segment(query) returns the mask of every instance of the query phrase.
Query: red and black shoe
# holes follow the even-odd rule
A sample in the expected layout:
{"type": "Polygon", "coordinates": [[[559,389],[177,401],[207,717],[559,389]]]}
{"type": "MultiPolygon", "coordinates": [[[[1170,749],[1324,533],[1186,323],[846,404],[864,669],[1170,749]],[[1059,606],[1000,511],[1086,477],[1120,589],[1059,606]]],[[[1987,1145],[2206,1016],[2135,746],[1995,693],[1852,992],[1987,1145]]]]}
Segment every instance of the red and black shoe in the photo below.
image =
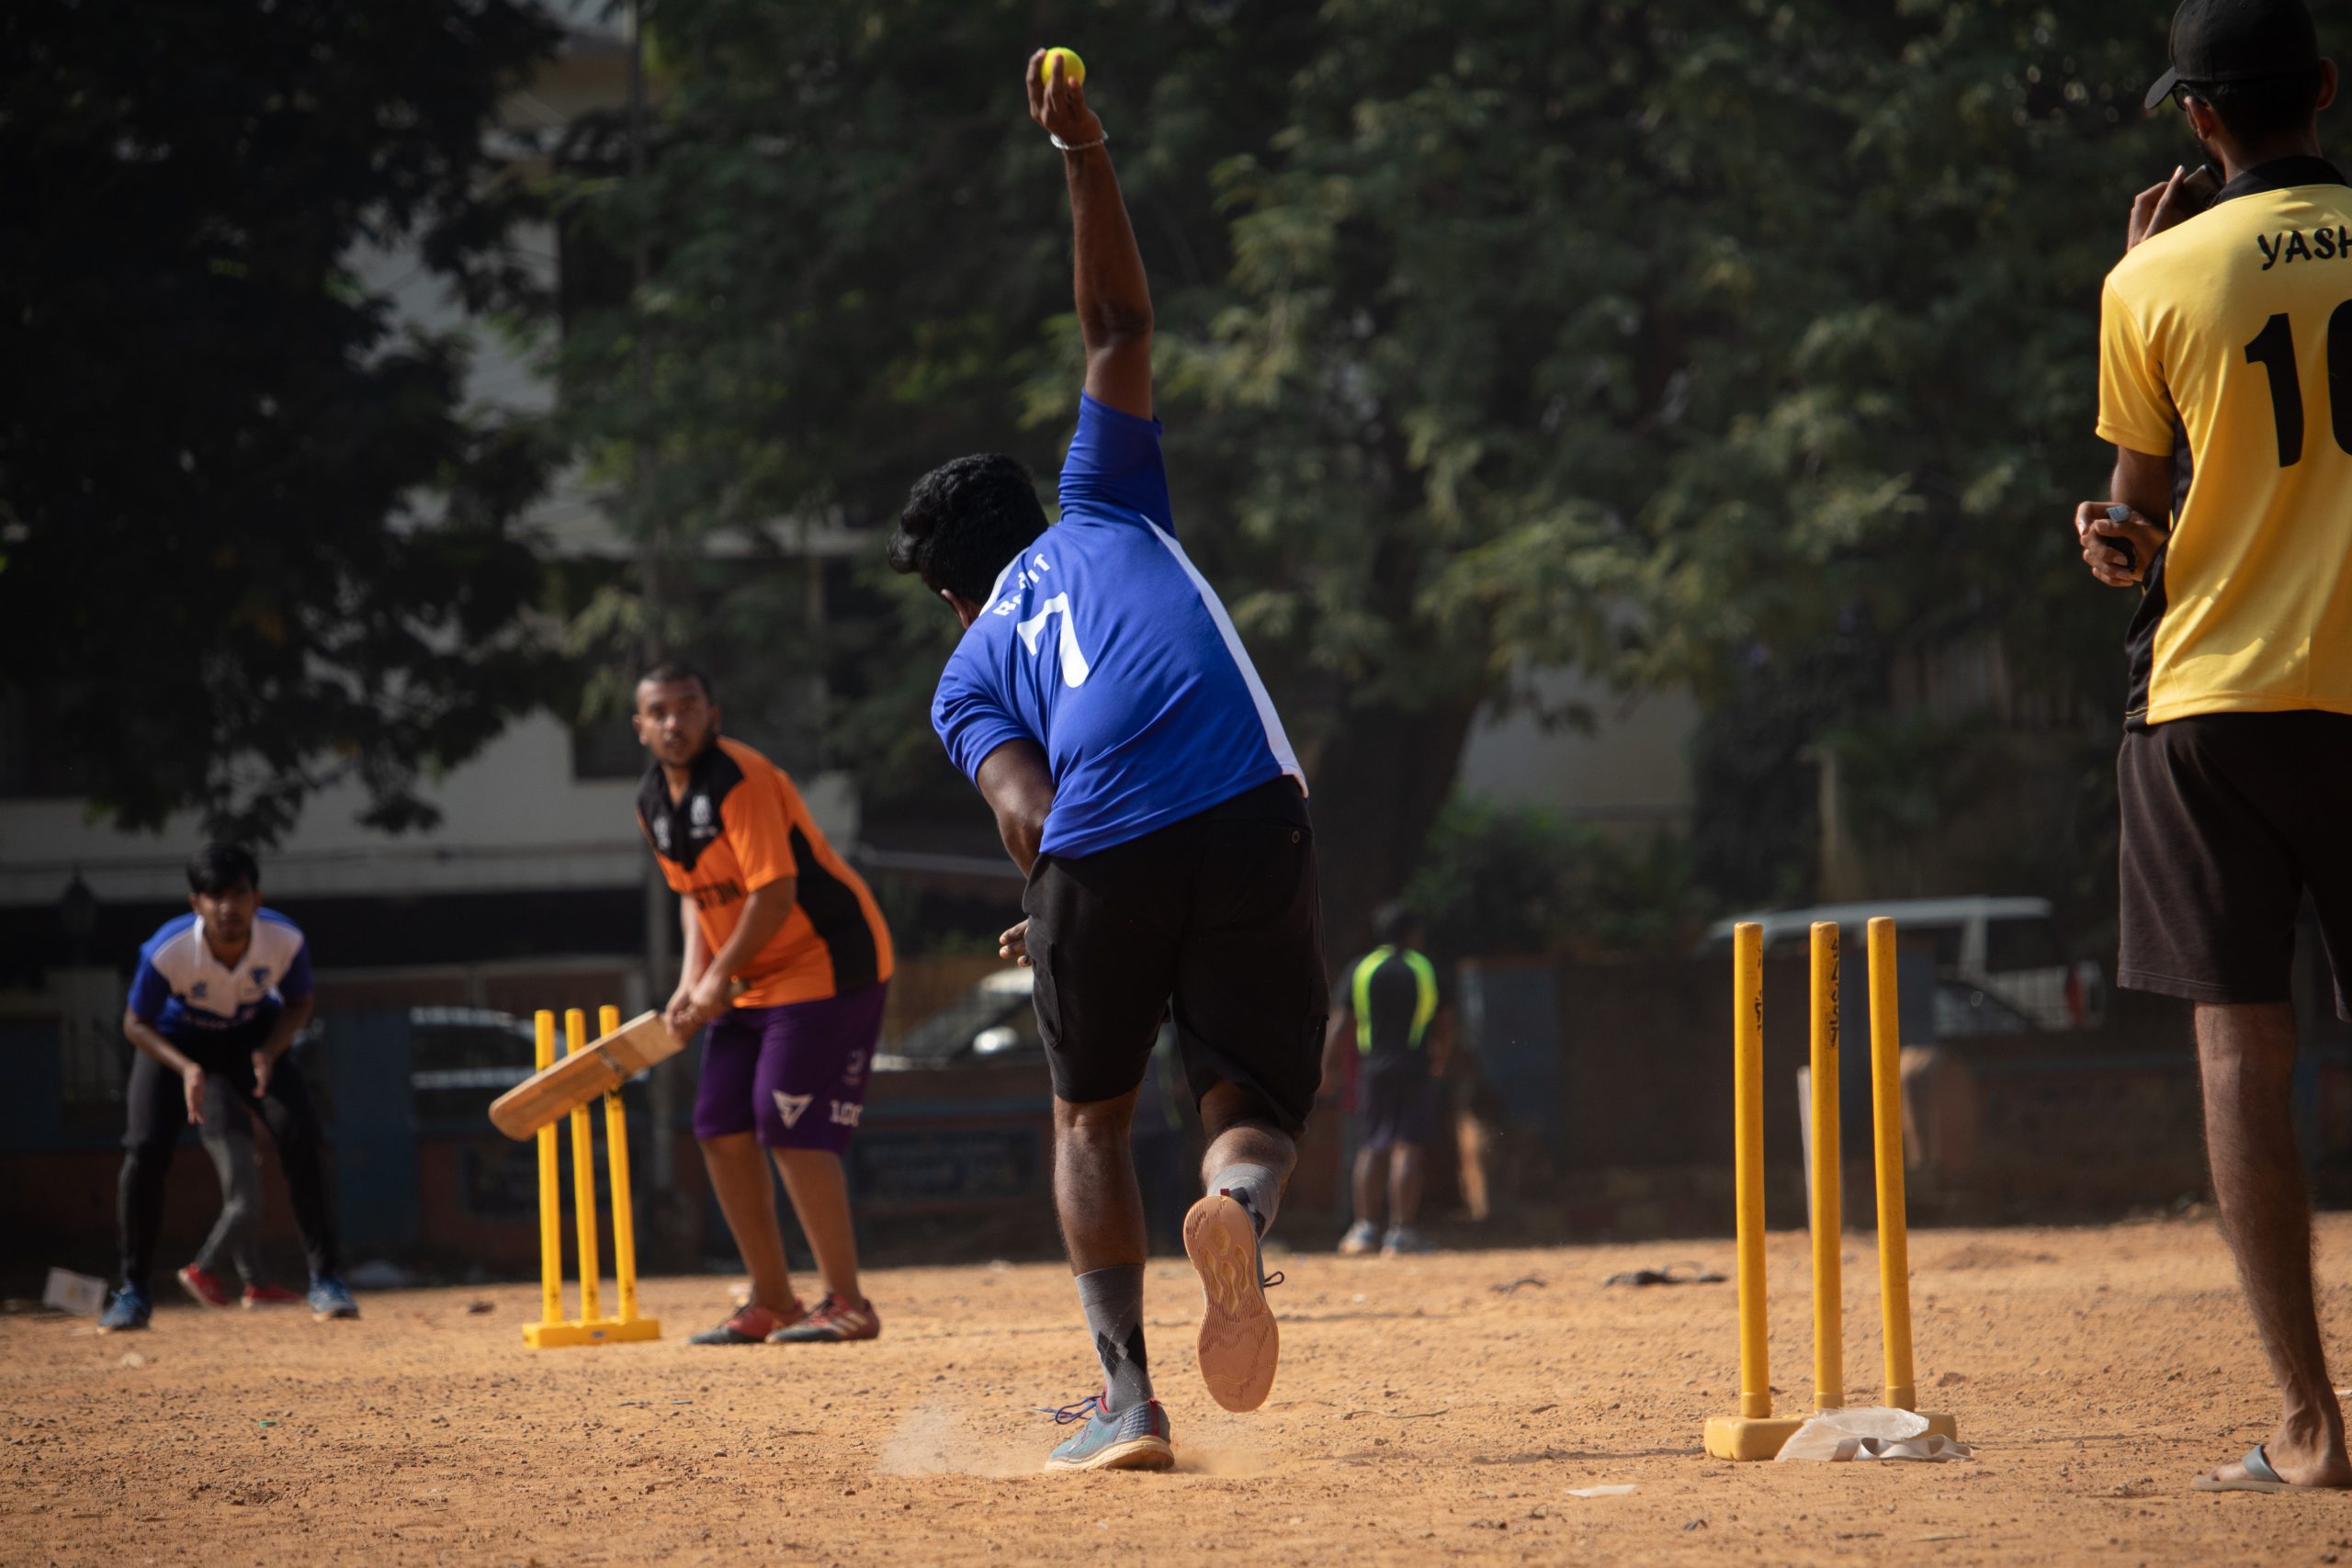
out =
{"type": "Polygon", "coordinates": [[[879,1319],[870,1302],[861,1301],[854,1306],[829,1293],[812,1309],[797,1320],[769,1334],[769,1343],[842,1342],[877,1338],[880,1332],[879,1319]]]}
{"type": "Polygon", "coordinates": [[[697,1345],[736,1346],[766,1343],[801,1315],[800,1304],[796,1301],[784,1312],[753,1303],[744,1304],[718,1327],[690,1336],[687,1343],[697,1345]]]}
{"type": "Polygon", "coordinates": [[[273,1283],[262,1282],[249,1282],[243,1287],[242,1305],[248,1310],[272,1306],[299,1304],[306,1299],[301,1293],[273,1283]]]}
{"type": "Polygon", "coordinates": [[[218,1278],[191,1264],[178,1269],[176,1277],[185,1292],[199,1304],[215,1308],[228,1308],[232,1303],[227,1288],[218,1278]]]}

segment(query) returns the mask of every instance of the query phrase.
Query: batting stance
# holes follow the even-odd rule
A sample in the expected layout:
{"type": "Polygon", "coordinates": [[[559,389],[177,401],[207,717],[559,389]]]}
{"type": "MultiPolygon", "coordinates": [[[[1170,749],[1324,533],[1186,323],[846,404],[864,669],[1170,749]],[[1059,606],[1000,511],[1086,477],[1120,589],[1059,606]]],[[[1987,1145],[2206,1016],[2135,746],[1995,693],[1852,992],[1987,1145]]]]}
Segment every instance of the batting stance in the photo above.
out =
{"type": "Polygon", "coordinates": [[[635,732],[654,758],[638,796],[639,818],[670,888],[681,895],[684,962],[666,1020],[681,1037],[707,1024],[694,1123],[716,1195],[751,1277],[751,1300],[718,1327],[693,1337],[693,1343],[730,1345],[874,1339],[879,1319],[862,1293],[842,1156],[860,1120],[894,959],[888,932],[867,886],[826,841],[786,773],[752,748],[719,734],[719,711],[707,679],[686,663],[665,663],[646,673],[636,689],[635,732]],[[826,1293],[809,1309],[792,1292],[764,1150],[770,1151],[817,1262],[826,1293]]]}
{"type": "Polygon", "coordinates": [[[1102,1392],[1060,1413],[1081,1429],[1052,1452],[1059,1468],[1161,1468],[1172,1462],[1168,1417],[1153,1395],[1141,1323],[1146,1223],[1128,1138],[1139,1085],[1170,998],[1186,1071],[1208,1138],[1204,1196],[1186,1215],[1183,1236],[1207,1300],[1198,1354],[1209,1390],[1227,1409],[1253,1410],[1268,1396],[1278,1341],[1262,1288],[1258,1241],[1273,1219],[1317,1085],[1326,998],[1313,839],[1299,769],[1275,711],[1221,603],[1178,543],[1153,406],[1149,290],[1098,118],[1057,64],[1049,81],[1032,57],[1029,111],[1061,152],[1074,222],[1076,305],[1088,361],[1077,429],[1060,479],[1061,521],[1049,529],[1027,472],[1007,456],[960,457],[917,481],[888,549],[895,569],[919,574],[967,628],[938,684],[932,716],[949,753],[992,807],[1005,847],[1028,877],[1023,922],[1003,935],[1004,953],[1035,966],[1037,1010],[1057,1098],[1055,1201],[1103,1377],[1102,1392]]]}

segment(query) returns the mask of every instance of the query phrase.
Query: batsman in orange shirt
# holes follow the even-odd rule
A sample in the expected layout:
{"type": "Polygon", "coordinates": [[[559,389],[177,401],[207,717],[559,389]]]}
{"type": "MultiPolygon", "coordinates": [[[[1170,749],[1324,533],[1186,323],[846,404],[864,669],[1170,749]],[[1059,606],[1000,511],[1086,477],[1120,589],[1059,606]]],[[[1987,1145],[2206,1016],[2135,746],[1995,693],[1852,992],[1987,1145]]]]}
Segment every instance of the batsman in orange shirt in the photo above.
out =
{"type": "Polygon", "coordinates": [[[879,1318],[861,1292],[842,1155],[859,1122],[894,960],[888,932],[868,887],[827,842],[786,773],[752,748],[719,735],[719,710],[707,678],[690,665],[668,661],[645,673],[636,688],[635,733],[654,759],[639,792],[637,813],[670,888],[681,895],[684,962],[666,1019],[682,1038],[707,1024],[693,1126],[717,1197],[751,1277],[751,1300],[718,1327],[693,1337],[695,1344],[827,1342],[876,1337],[879,1318]],[[772,1155],[817,1261],[825,1294],[808,1309],[792,1291],[763,1147],[772,1155]]]}

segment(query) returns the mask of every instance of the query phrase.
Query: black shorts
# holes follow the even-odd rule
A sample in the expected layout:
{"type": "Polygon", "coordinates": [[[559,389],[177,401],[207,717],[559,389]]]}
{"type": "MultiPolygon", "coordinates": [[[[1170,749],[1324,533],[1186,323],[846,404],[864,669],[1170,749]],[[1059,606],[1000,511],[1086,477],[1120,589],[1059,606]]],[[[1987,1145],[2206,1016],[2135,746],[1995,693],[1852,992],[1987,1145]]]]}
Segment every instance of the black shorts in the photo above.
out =
{"type": "Polygon", "coordinates": [[[1328,1008],[1312,828],[1298,785],[1285,776],[1137,840],[1080,857],[1041,856],[1034,866],[1023,903],[1029,919],[1027,951],[1035,972],[1035,1003],[1056,1095],[1074,1104],[1116,1099],[1139,1086],[1162,1017],[1171,1007],[1192,1093],[1196,1100],[1219,1081],[1236,1084],[1263,1101],[1265,1117],[1295,1134],[1301,1130],[1319,1085],[1321,1041],[1328,1008]]]}
{"type": "Polygon", "coordinates": [[[2121,942],[2118,983],[2125,987],[2220,1004],[2289,1002],[2296,924],[2305,892],[2313,899],[2335,976],[2338,1013],[2347,1017],[2346,970],[2352,958],[2352,716],[2308,711],[2197,716],[2127,733],[2120,756],[2121,942]]]}
{"type": "Polygon", "coordinates": [[[1430,1074],[1427,1057],[1417,1050],[1400,1060],[1377,1066],[1367,1065],[1363,1079],[1363,1149],[1376,1151],[1402,1144],[1428,1150],[1437,1143],[1440,1124],[1440,1085],[1430,1074]]]}

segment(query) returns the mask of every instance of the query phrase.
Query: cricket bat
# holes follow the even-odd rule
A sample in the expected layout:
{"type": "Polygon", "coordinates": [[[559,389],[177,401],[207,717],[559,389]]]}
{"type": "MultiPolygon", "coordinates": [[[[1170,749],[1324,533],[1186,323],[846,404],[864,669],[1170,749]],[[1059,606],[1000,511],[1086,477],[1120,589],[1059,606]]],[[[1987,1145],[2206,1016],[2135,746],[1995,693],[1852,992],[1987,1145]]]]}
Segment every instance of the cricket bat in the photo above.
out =
{"type": "Polygon", "coordinates": [[[523,1140],[609,1091],[618,1089],[629,1077],[680,1052],[685,1043],[671,1032],[659,1011],[648,1011],[558,1060],[497,1098],[490,1107],[490,1117],[499,1130],[513,1139],[523,1140]]]}

